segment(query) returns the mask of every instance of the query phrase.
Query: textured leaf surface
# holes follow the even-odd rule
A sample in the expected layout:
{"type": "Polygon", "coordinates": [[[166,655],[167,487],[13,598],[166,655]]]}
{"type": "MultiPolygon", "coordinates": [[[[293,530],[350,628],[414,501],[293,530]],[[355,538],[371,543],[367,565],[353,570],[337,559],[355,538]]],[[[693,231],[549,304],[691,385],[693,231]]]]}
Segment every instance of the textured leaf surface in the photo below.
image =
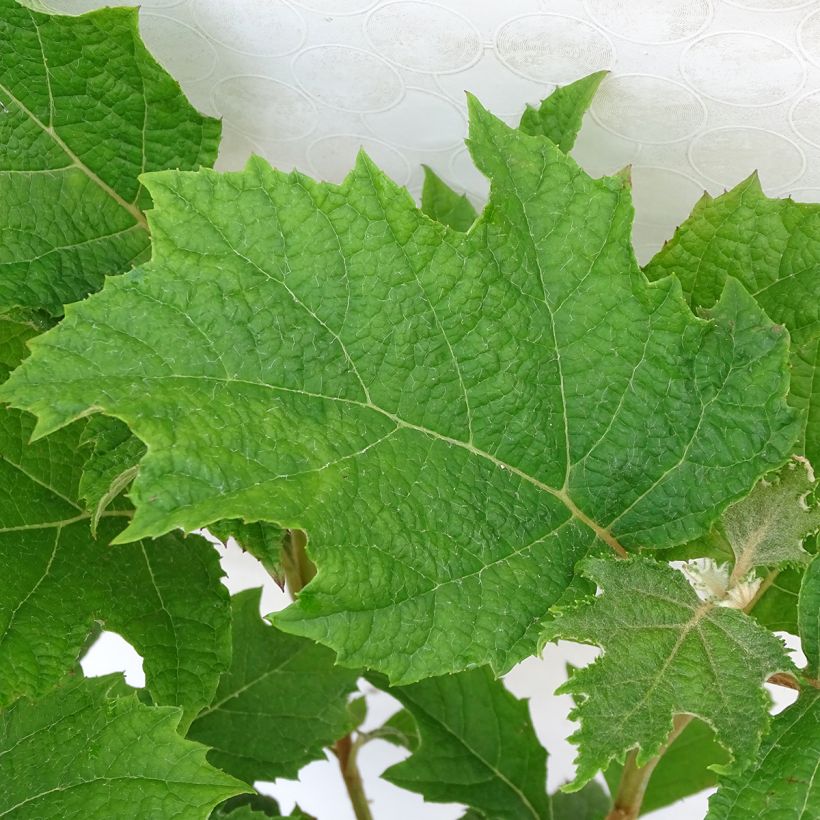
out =
{"type": "Polygon", "coordinates": [[[233,519],[209,524],[209,531],[223,543],[232,537],[241,548],[257,558],[274,578],[281,588],[285,581],[281,553],[284,531],[280,527],[263,521],[247,523],[239,519],[233,519]]]}
{"type": "MultiPolygon", "coordinates": [[[[418,727],[420,744],[411,757],[387,770],[383,777],[398,786],[421,794],[429,801],[462,803],[495,820],[552,817],[546,790],[546,753],[535,736],[526,703],[516,698],[485,668],[449,676],[434,678],[409,686],[386,688],[412,715],[418,727]]],[[[385,686],[375,677],[373,683],[385,686]]]]}
{"type": "Polygon", "coordinates": [[[432,169],[424,165],[424,179],[421,202],[421,211],[431,218],[458,231],[466,232],[477,218],[478,213],[465,194],[459,194],[448,186],[432,169]]]}
{"type": "Polygon", "coordinates": [[[704,195],[691,215],[677,230],[674,237],[649,263],[645,271],[650,279],[676,273],[692,306],[711,306],[719,296],[728,277],[735,278],[749,291],[772,319],[787,326],[792,340],[790,401],[805,412],[801,443],[809,460],[820,464],[820,380],[816,375],[820,360],[820,206],[779,199],[769,199],[763,194],[758,177],[754,175],[717,199],[704,195]]]}
{"type": "Polygon", "coordinates": [[[575,787],[583,784],[631,748],[639,747],[638,766],[656,755],[672,730],[672,716],[689,713],[707,722],[714,729],[718,740],[740,764],[750,761],[768,724],[768,700],[762,684],[772,672],[793,670],[781,642],[743,613],[700,600],[680,572],[665,564],[637,556],[624,561],[587,558],[580,570],[599,585],[603,595],[564,613],[545,628],[549,639],[564,638],[601,646],[605,653],[591,665],[577,672],[558,690],[575,695],[579,704],[572,714],[582,725],[572,738],[579,746],[575,787]]]}
{"type": "Polygon", "coordinates": [[[812,690],[801,695],[797,702],[776,716],[754,762],[738,774],[723,780],[719,789],[710,800],[707,820],[749,820],[753,818],[763,820],[809,820],[820,816],[820,778],[817,773],[820,766],[820,692],[812,690]]]}
{"type": "Polygon", "coordinates": [[[335,666],[333,653],[311,641],[285,634],[263,622],[259,615],[260,589],[240,593],[233,598],[233,658],[230,669],[222,676],[214,701],[192,724],[188,736],[213,747],[208,757],[215,765],[249,782],[296,776],[301,766],[322,757],[322,749],[347,734],[355,725],[354,714],[348,709],[347,696],[356,689],[357,672],[335,666]]]}
{"type": "MultiPolygon", "coordinates": [[[[28,444],[35,422],[30,415],[4,408],[0,413],[0,562],[4,572],[0,592],[0,706],[26,694],[38,695],[47,690],[73,665],[96,620],[125,637],[144,658],[147,685],[156,702],[185,706],[185,725],[201,707],[209,703],[230,656],[230,614],[228,594],[220,580],[222,574],[216,552],[204,539],[171,534],[157,540],[145,540],[118,547],[108,546],[128,519],[122,510],[107,514],[100,523],[96,540],[90,533],[90,516],[79,499],[79,484],[87,450],[82,446],[83,423],[73,424],[45,441],[28,444]]],[[[24,353],[23,343],[34,331],[8,319],[0,321],[0,380],[24,353]]]]}
{"type": "Polygon", "coordinates": [[[774,580],[755,605],[750,614],[764,626],[773,631],[784,631],[795,635],[799,634],[797,619],[798,609],[798,597],[803,575],[802,570],[792,569],[787,569],[779,572],[774,580]]]}
{"type": "Polygon", "coordinates": [[[803,460],[791,461],[778,472],[761,480],[747,497],[730,506],[722,516],[720,525],[735,555],[735,573],[742,577],[750,570],[759,566],[778,567],[788,563],[805,565],[811,556],[803,549],[803,540],[820,530],[820,506],[809,499],[818,486],[810,467],[803,460]]]}
{"type": "Polygon", "coordinates": [[[553,820],[603,820],[608,813],[611,803],[609,796],[597,782],[591,781],[579,791],[571,793],[557,792],[551,796],[553,820]]]}
{"type": "Polygon", "coordinates": [[[801,639],[802,649],[808,661],[807,672],[810,677],[820,680],[820,556],[815,556],[805,572],[799,594],[798,611],[799,632],[801,639]]]}
{"type": "Polygon", "coordinates": [[[45,308],[57,314],[65,303],[75,301],[101,286],[104,275],[120,273],[149,255],[149,239],[142,211],[151,201],[136,177],[143,172],[168,168],[194,169],[215,161],[220,129],[218,121],[198,115],[186,101],[177,83],[154,61],[139,39],[136,9],[107,9],[79,17],[41,14],[18,5],[14,0],[0,0],[0,41],[6,44],[0,59],[0,311],[14,305],[45,308]]]}
{"type": "Polygon", "coordinates": [[[176,730],[181,711],[175,708],[143,706],[134,695],[111,697],[112,679],[106,678],[70,681],[37,701],[23,699],[0,714],[0,815],[35,820],[81,817],[93,820],[108,820],[115,817],[196,820],[207,817],[214,805],[248,787],[210,766],[205,759],[206,749],[182,738],[176,730]]]}
{"type": "Polygon", "coordinates": [[[701,535],[729,502],[748,491],[760,475],[783,462],[797,433],[797,421],[785,402],[787,341],[734,279],[706,321],[686,308],[674,277],[649,285],[636,266],[629,239],[633,210],[623,179],[591,179],[549,141],[511,129],[472,101],[470,149],[492,184],[491,203],[469,234],[455,233],[421,215],[408,196],[362,156],[341,187],[276,172],[256,158],[239,174],[161,172],[146,179],[156,206],[151,216],[155,252],[148,268],[108,281],[103,293],[70,308],[61,326],[36,340],[33,355],[2,389],[3,397],[38,414],[40,435],[96,408],[123,419],[150,448],[131,492],[137,515],[122,540],[203,526],[222,518],[259,518],[308,531],[319,575],[276,621],[287,629],[333,646],[344,665],[378,667],[400,684],[486,662],[503,671],[536,648],[542,620],[572,580],[574,563],[591,549],[669,546],[701,535]]]}
{"type": "MultiPolygon", "coordinates": [[[[584,116],[601,81],[608,72],[597,72],[564,87],[559,87],[536,108],[528,105],[518,127],[523,133],[533,136],[544,136],[556,144],[564,153],[568,153],[573,146],[584,116]]],[[[422,192],[421,209],[428,216],[458,231],[467,231],[477,218],[477,212],[465,195],[455,192],[428,167],[424,165],[424,183],[422,192]]]]}
{"type": "MultiPolygon", "coordinates": [[[[674,803],[688,796],[712,787],[717,783],[717,773],[708,767],[715,764],[724,765],[728,760],[726,752],[716,741],[710,728],[703,721],[695,720],[690,723],[668,748],[653,771],[641,804],[641,813],[646,814],[674,803]]],[[[612,792],[617,790],[623,767],[618,761],[613,761],[605,772],[605,778],[612,792]]]]}
{"type": "Polygon", "coordinates": [[[598,71],[563,87],[559,87],[536,108],[528,105],[520,121],[519,128],[523,133],[534,136],[538,135],[543,136],[555,143],[564,153],[568,153],[574,145],[584,117],[601,82],[608,72],[598,71]]]}

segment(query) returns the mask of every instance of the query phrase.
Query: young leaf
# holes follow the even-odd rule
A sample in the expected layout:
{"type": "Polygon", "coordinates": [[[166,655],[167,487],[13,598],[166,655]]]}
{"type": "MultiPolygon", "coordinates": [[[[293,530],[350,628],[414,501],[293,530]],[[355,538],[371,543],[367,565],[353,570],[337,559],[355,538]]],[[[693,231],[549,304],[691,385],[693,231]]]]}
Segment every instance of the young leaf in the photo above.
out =
{"type": "Polygon", "coordinates": [[[173,817],[182,820],[199,820],[206,817],[218,802],[247,790],[246,785],[211,767],[205,760],[206,749],[182,738],[177,731],[180,709],[142,706],[135,695],[113,697],[119,678],[81,679],[68,681],[37,701],[21,700],[0,714],[0,815],[40,820],[78,817],[101,820],[117,817],[173,817]]]}
{"type": "Polygon", "coordinates": [[[777,567],[787,563],[804,564],[811,558],[802,546],[804,539],[820,530],[820,506],[807,500],[818,486],[810,466],[804,459],[794,459],[777,473],[762,479],[747,497],[730,506],[722,516],[721,527],[733,551],[735,558],[734,575],[740,579],[757,566],[777,567]]]}
{"type": "Polygon", "coordinates": [[[820,816],[820,781],[817,776],[820,753],[820,691],[810,690],[803,693],[797,701],[774,718],[769,734],[765,737],[755,760],[740,772],[722,780],[720,787],[710,800],[707,820],[747,820],[751,818],[765,818],[769,820],[807,820],[820,816]]]}
{"type": "Polygon", "coordinates": [[[347,696],[356,689],[357,672],[335,666],[332,653],[310,641],[289,635],[263,623],[259,615],[260,589],[244,591],[233,597],[233,658],[230,669],[223,675],[213,703],[200,714],[190,727],[188,737],[212,747],[208,759],[221,768],[249,782],[285,777],[294,778],[302,766],[323,756],[323,749],[348,733],[355,726],[355,716],[348,707],[347,696]]]}
{"type": "Polygon", "coordinates": [[[573,739],[579,744],[575,789],[583,785],[614,759],[622,760],[626,751],[638,747],[637,765],[643,765],[660,751],[671,731],[673,715],[688,714],[701,718],[715,730],[717,739],[741,765],[753,757],[768,723],[768,700],[762,684],[773,672],[794,670],[780,641],[742,612],[700,600],[680,572],[667,565],[637,556],[626,560],[586,559],[579,570],[598,584],[603,594],[572,610],[567,610],[545,627],[547,639],[563,638],[601,646],[605,653],[591,665],[575,673],[558,691],[577,695],[579,704],[572,714],[582,722],[573,739]]]}
{"type": "Polygon", "coordinates": [[[633,210],[622,178],[592,179],[548,140],[511,129],[471,99],[471,152],[492,183],[491,204],[468,235],[431,222],[363,154],[341,187],[275,171],[257,157],[239,174],[161,172],[145,178],[156,207],[151,215],[154,257],[145,269],[108,280],[103,293],[70,307],[62,324],[33,342],[33,354],[0,391],[2,397],[39,415],[38,436],[96,409],[122,418],[149,448],[131,492],[137,514],[120,542],[228,518],[264,519],[308,531],[318,575],[276,622],[286,629],[332,646],[344,665],[378,668],[399,684],[488,662],[501,672],[536,649],[542,620],[573,578],[575,562],[590,550],[669,546],[702,535],[730,501],[747,493],[762,474],[783,462],[798,432],[796,413],[787,407],[787,335],[776,328],[733,278],[707,320],[696,318],[685,305],[674,277],[649,285],[638,270],[629,242],[633,210]]]}
{"type": "Polygon", "coordinates": [[[519,128],[523,133],[534,136],[538,135],[543,136],[555,143],[564,153],[568,153],[573,147],[583,119],[600,84],[608,72],[600,70],[563,87],[559,87],[536,108],[528,105],[520,121],[519,128]]]}
{"type": "Polygon", "coordinates": [[[424,179],[421,202],[421,211],[431,218],[458,231],[464,232],[468,230],[478,217],[478,213],[465,194],[459,194],[452,189],[428,166],[423,165],[424,179]]]}
{"type": "Polygon", "coordinates": [[[579,791],[571,793],[559,791],[550,796],[553,820],[603,820],[608,813],[611,803],[610,797],[597,782],[591,781],[579,791]]]}
{"type": "Polygon", "coordinates": [[[409,686],[387,687],[383,680],[373,677],[372,682],[399,700],[415,719],[420,741],[417,750],[406,760],[389,768],[382,776],[399,787],[422,794],[429,801],[462,803],[495,820],[546,819],[552,816],[546,792],[546,752],[537,740],[526,704],[515,698],[486,667],[458,674],[429,679],[409,686]]]}
{"type": "Polygon", "coordinates": [[[0,40],[7,45],[0,56],[0,217],[3,250],[0,283],[0,312],[14,306],[40,307],[54,313],[100,287],[105,275],[120,273],[149,256],[149,239],[143,211],[151,201],[137,179],[142,172],[170,168],[195,169],[215,161],[220,131],[219,121],[199,115],[186,101],[177,83],[154,61],[139,39],[136,9],[106,9],[78,17],[44,14],[29,10],[13,0],[0,0],[0,40]]]}
{"type": "MultiPolygon", "coordinates": [[[[519,128],[523,134],[544,136],[553,142],[566,154],[571,150],[581,126],[582,120],[601,81],[608,72],[602,71],[590,75],[566,86],[559,87],[536,108],[528,105],[520,121],[519,128]]],[[[479,215],[464,194],[458,194],[439,178],[431,168],[424,166],[424,182],[421,205],[422,212],[434,219],[458,231],[467,231],[479,215]]]]}
{"type": "Polygon", "coordinates": [[[711,306],[718,298],[728,277],[740,281],[772,319],[785,325],[792,339],[790,402],[804,411],[800,443],[811,462],[820,464],[820,398],[816,373],[820,360],[820,205],[793,202],[789,199],[768,199],[763,192],[756,174],[716,199],[705,194],[675,235],[651,261],[645,271],[650,280],[672,273],[680,279],[684,292],[693,306],[711,306]]]}
{"type": "MultiPolygon", "coordinates": [[[[157,703],[184,706],[184,727],[199,709],[211,701],[221,672],[228,664],[230,655],[229,602],[216,552],[204,539],[171,534],[155,541],[147,540],[113,548],[108,543],[122,530],[128,514],[118,510],[102,517],[96,539],[91,534],[91,517],[79,499],[79,484],[86,453],[82,445],[83,423],[73,424],[46,441],[28,444],[35,420],[26,414],[6,409],[0,415],[0,518],[0,560],[5,576],[0,588],[0,707],[23,695],[39,695],[51,687],[73,665],[96,621],[126,637],[143,656],[148,689],[157,703]]],[[[0,320],[0,380],[24,352],[23,342],[34,331],[7,318],[0,320]]]]}
{"type": "Polygon", "coordinates": [[[816,555],[805,571],[799,595],[798,610],[799,631],[803,651],[808,661],[807,674],[816,680],[820,680],[820,555],[816,555]]]}

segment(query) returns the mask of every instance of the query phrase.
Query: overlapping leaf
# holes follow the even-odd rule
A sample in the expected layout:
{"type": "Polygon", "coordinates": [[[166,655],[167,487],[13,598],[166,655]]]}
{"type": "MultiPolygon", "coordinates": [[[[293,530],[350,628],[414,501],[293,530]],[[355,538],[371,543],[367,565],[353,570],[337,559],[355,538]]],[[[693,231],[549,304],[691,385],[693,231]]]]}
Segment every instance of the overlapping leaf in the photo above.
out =
{"type": "Polygon", "coordinates": [[[717,199],[704,195],[690,216],[677,230],[674,237],[649,263],[645,271],[651,280],[673,273],[681,280],[685,294],[693,306],[711,306],[718,298],[728,277],[739,280],[772,319],[785,325],[792,337],[790,402],[804,411],[800,445],[814,465],[820,463],[820,380],[816,377],[820,362],[820,205],[798,203],[788,199],[769,199],[763,194],[758,177],[754,175],[717,199]]]}
{"type": "Polygon", "coordinates": [[[348,733],[355,725],[354,715],[348,707],[347,696],[356,689],[357,672],[334,666],[334,654],[310,641],[286,634],[262,622],[259,613],[260,589],[240,593],[233,598],[233,658],[230,668],[222,677],[214,700],[191,725],[187,736],[212,747],[208,759],[221,768],[249,782],[296,776],[302,766],[321,757],[323,749],[348,733]]]}
{"type": "Polygon", "coordinates": [[[40,307],[59,314],[64,303],[74,301],[99,288],[105,275],[120,273],[150,255],[149,239],[143,211],[151,201],[137,179],[142,172],[167,168],[195,169],[214,162],[221,128],[218,121],[199,115],[186,101],[177,83],[154,61],[139,39],[136,9],[107,9],[79,17],[44,14],[27,9],[13,0],[0,0],[0,40],[5,44],[0,63],[0,312],[14,306],[40,307]]]}
{"type": "MultiPolygon", "coordinates": [[[[419,742],[411,757],[387,770],[383,777],[400,787],[420,793],[429,801],[463,803],[473,808],[482,816],[496,820],[546,820],[553,816],[546,792],[546,752],[537,740],[526,704],[516,698],[485,668],[454,675],[433,678],[410,686],[387,688],[388,692],[399,700],[416,720],[419,742]]],[[[374,678],[374,684],[384,686],[382,681],[374,678]]]]}
{"type": "Polygon", "coordinates": [[[781,642],[742,612],[700,600],[681,573],[667,565],[637,556],[625,561],[586,559],[580,570],[599,585],[603,594],[567,612],[546,626],[547,637],[569,639],[602,646],[605,654],[589,666],[576,672],[559,691],[574,694],[579,702],[573,714],[582,724],[573,738],[579,746],[575,787],[580,787],[614,759],[622,760],[626,751],[638,747],[637,765],[641,766],[659,752],[671,731],[674,714],[689,714],[701,718],[714,729],[717,740],[732,754],[739,766],[752,760],[768,723],[768,699],[761,685],[773,672],[793,670],[781,642]]]}
{"type": "Polygon", "coordinates": [[[820,816],[820,780],[817,776],[820,757],[820,692],[815,690],[804,693],[797,702],[776,716],[755,760],[738,774],[724,780],[715,794],[710,800],[707,820],[748,820],[753,817],[768,820],[809,820],[820,816]]]}
{"type": "MultiPolygon", "coordinates": [[[[543,136],[555,143],[564,153],[568,153],[574,144],[585,114],[597,89],[607,72],[594,73],[566,86],[559,87],[536,108],[528,105],[519,124],[520,132],[533,136],[543,136]]],[[[429,168],[425,165],[421,210],[430,217],[456,230],[465,231],[474,223],[478,214],[466,195],[455,192],[429,168]]]]}
{"type": "Polygon", "coordinates": [[[816,680],[820,680],[820,556],[815,556],[805,573],[800,590],[798,606],[798,622],[803,651],[808,661],[807,674],[816,680]]]}
{"type": "Polygon", "coordinates": [[[109,678],[70,681],[35,702],[24,698],[0,714],[0,815],[33,820],[81,817],[91,820],[109,820],[114,817],[199,819],[208,817],[211,809],[222,800],[247,790],[247,786],[208,765],[204,756],[207,749],[182,738],[176,730],[181,711],[176,708],[143,706],[133,694],[121,696],[121,685],[109,678]]]}
{"type": "Polygon", "coordinates": [[[109,281],[103,293],[71,308],[60,327],[36,340],[33,355],[2,390],[3,397],[38,414],[40,436],[98,408],[122,419],[150,447],[130,496],[138,509],[122,541],[232,518],[267,520],[308,530],[319,575],[276,621],[283,627],[333,646],[344,664],[379,668],[401,683],[486,662],[503,671],[536,648],[541,623],[572,578],[576,561],[591,549],[669,546],[701,535],[729,502],[748,492],[758,477],[783,461],[797,434],[797,421],[785,404],[787,340],[733,278],[705,321],[687,310],[674,278],[647,285],[628,245],[633,206],[623,178],[591,179],[547,139],[512,130],[472,101],[470,150],[492,185],[490,206],[466,236],[432,222],[363,156],[341,187],[275,172],[257,158],[237,174],[163,172],[144,178],[157,208],[151,214],[155,256],[147,268],[109,281]]]}
{"type": "MultiPolygon", "coordinates": [[[[71,425],[46,441],[28,444],[35,420],[26,414],[6,408],[0,412],[0,563],[3,567],[3,581],[0,585],[0,707],[25,694],[38,695],[50,688],[74,663],[95,621],[125,636],[143,656],[148,689],[157,703],[181,705],[185,708],[184,726],[212,698],[221,672],[227,667],[230,655],[230,608],[216,552],[204,539],[171,534],[155,541],[145,540],[119,547],[108,545],[123,528],[130,514],[121,509],[103,514],[95,539],[90,532],[91,517],[79,499],[79,485],[86,452],[82,445],[83,423],[71,425]]],[[[32,329],[8,319],[0,320],[0,381],[23,353],[23,346],[32,329]]]]}

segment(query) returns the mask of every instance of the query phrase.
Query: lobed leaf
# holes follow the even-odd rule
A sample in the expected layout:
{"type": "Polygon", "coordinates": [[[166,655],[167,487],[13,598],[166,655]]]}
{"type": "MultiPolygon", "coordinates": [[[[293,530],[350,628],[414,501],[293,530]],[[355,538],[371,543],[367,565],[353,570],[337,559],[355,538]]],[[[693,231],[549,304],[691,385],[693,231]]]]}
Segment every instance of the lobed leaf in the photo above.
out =
{"type": "Polygon", "coordinates": [[[546,627],[547,639],[566,638],[603,647],[604,654],[588,667],[578,671],[557,691],[575,695],[578,704],[572,713],[582,724],[572,738],[579,746],[576,777],[571,786],[579,788],[613,760],[622,761],[626,752],[637,747],[637,766],[643,765],[660,751],[672,729],[674,714],[696,715],[714,729],[717,741],[734,757],[738,767],[753,759],[768,722],[768,699],[762,684],[773,672],[794,670],[781,641],[742,612],[699,599],[682,574],[666,564],[636,556],[624,561],[590,558],[581,563],[580,571],[598,584],[603,594],[563,613],[546,627]]]}
{"type": "Polygon", "coordinates": [[[120,273],[150,256],[149,237],[143,212],[151,200],[138,180],[140,173],[168,168],[195,169],[215,161],[221,123],[198,114],[186,101],[177,83],[154,61],[139,38],[136,9],[114,8],[74,17],[32,11],[12,0],[0,0],[0,40],[5,44],[0,61],[0,313],[14,306],[42,308],[59,315],[64,303],[73,302],[100,288],[106,275],[120,273]]]}
{"type": "Polygon", "coordinates": [[[803,412],[799,447],[814,464],[820,463],[820,381],[816,376],[820,358],[820,205],[799,203],[786,199],[769,199],[764,195],[757,174],[753,175],[730,191],[716,198],[705,195],[673,237],[646,267],[645,272],[653,280],[673,273],[680,279],[685,294],[692,305],[709,307],[717,300],[728,278],[739,281],[774,321],[781,323],[788,329],[792,341],[790,402],[803,412]]]}
{"type": "Polygon", "coordinates": [[[156,206],[150,215],[155,253],[147,268],[108,281],[103,293],[70,308],[62,325],[33,342],[33,354],[0,391],[3,398],[39,415],[38,436],[98,409],[122,419],[149,448],[131,493],[137,513],[120,541],[205,526],[218,519],[262,519],[308,531],[319,574],[275,621],[283,628],[330,645],[344,665],[382,669],[399,684],[488,662],[500,673],[536,649],[543,620],[574,578],[574,564],[591,550],[666,547],[700,536],[731,501],[747,493],[761,475],[783,462],[799,430],[795,412],[785,404],[787,340],[733,278],[707,319],[696,318],[685,305],[674,277],[649,285],[638,269],[629,242],[633,210],[623,178],[592,179],[550,141],[511,129],[471,100],[470,151],[491,182],[490,204],[468,235],[432,222],[363,155],[340,187],[274,171],[257,157],[239,174],[165,172],[144,177],[156,206]]]}

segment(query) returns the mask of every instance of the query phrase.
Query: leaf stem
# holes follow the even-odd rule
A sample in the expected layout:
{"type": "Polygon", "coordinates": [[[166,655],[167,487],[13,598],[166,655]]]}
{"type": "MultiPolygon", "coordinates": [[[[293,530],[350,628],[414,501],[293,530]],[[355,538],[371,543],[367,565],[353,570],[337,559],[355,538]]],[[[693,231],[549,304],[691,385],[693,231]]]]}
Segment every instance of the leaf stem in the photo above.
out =
{"type": "Polygon", "coordinates": [[[338,760],[343,779],[352,804],[356,820],[374,820],[370,809],[369,802],[365,793],[361,776],[356,760],[358,747],[352,740],[351,735],[347,735],[335,743],[333,750],[338,760]]]}
{"type": "MultiPolygon", "coordinates": [[[[296,598],[299,593],[316,575],[316,567],[306,553],[307,535],[303,530],[292,529],[287,532],[282,542],[281,559],[288,589],[292,598],[296,598]]],[[[351,733],[342,738],[335,743],[332,751],[338,759],[340,771],[357,820],[373,820],[361,775],[357,765],[357,754],[360,743],[354,741],[351,733]]]]}
{"type": "Polygon", "coordinates": [[[638,750],[634,749],[628,753],[619,785],[611,811],[607,816],[606,820],[634,820],[638,817],[645,792],[650,778],[656,766],[669,747],[693,718],[689,715],[676,715],[673,722],[673,729],[666,742],[657,755],[642,766],[636,765],[638,750]]]}

